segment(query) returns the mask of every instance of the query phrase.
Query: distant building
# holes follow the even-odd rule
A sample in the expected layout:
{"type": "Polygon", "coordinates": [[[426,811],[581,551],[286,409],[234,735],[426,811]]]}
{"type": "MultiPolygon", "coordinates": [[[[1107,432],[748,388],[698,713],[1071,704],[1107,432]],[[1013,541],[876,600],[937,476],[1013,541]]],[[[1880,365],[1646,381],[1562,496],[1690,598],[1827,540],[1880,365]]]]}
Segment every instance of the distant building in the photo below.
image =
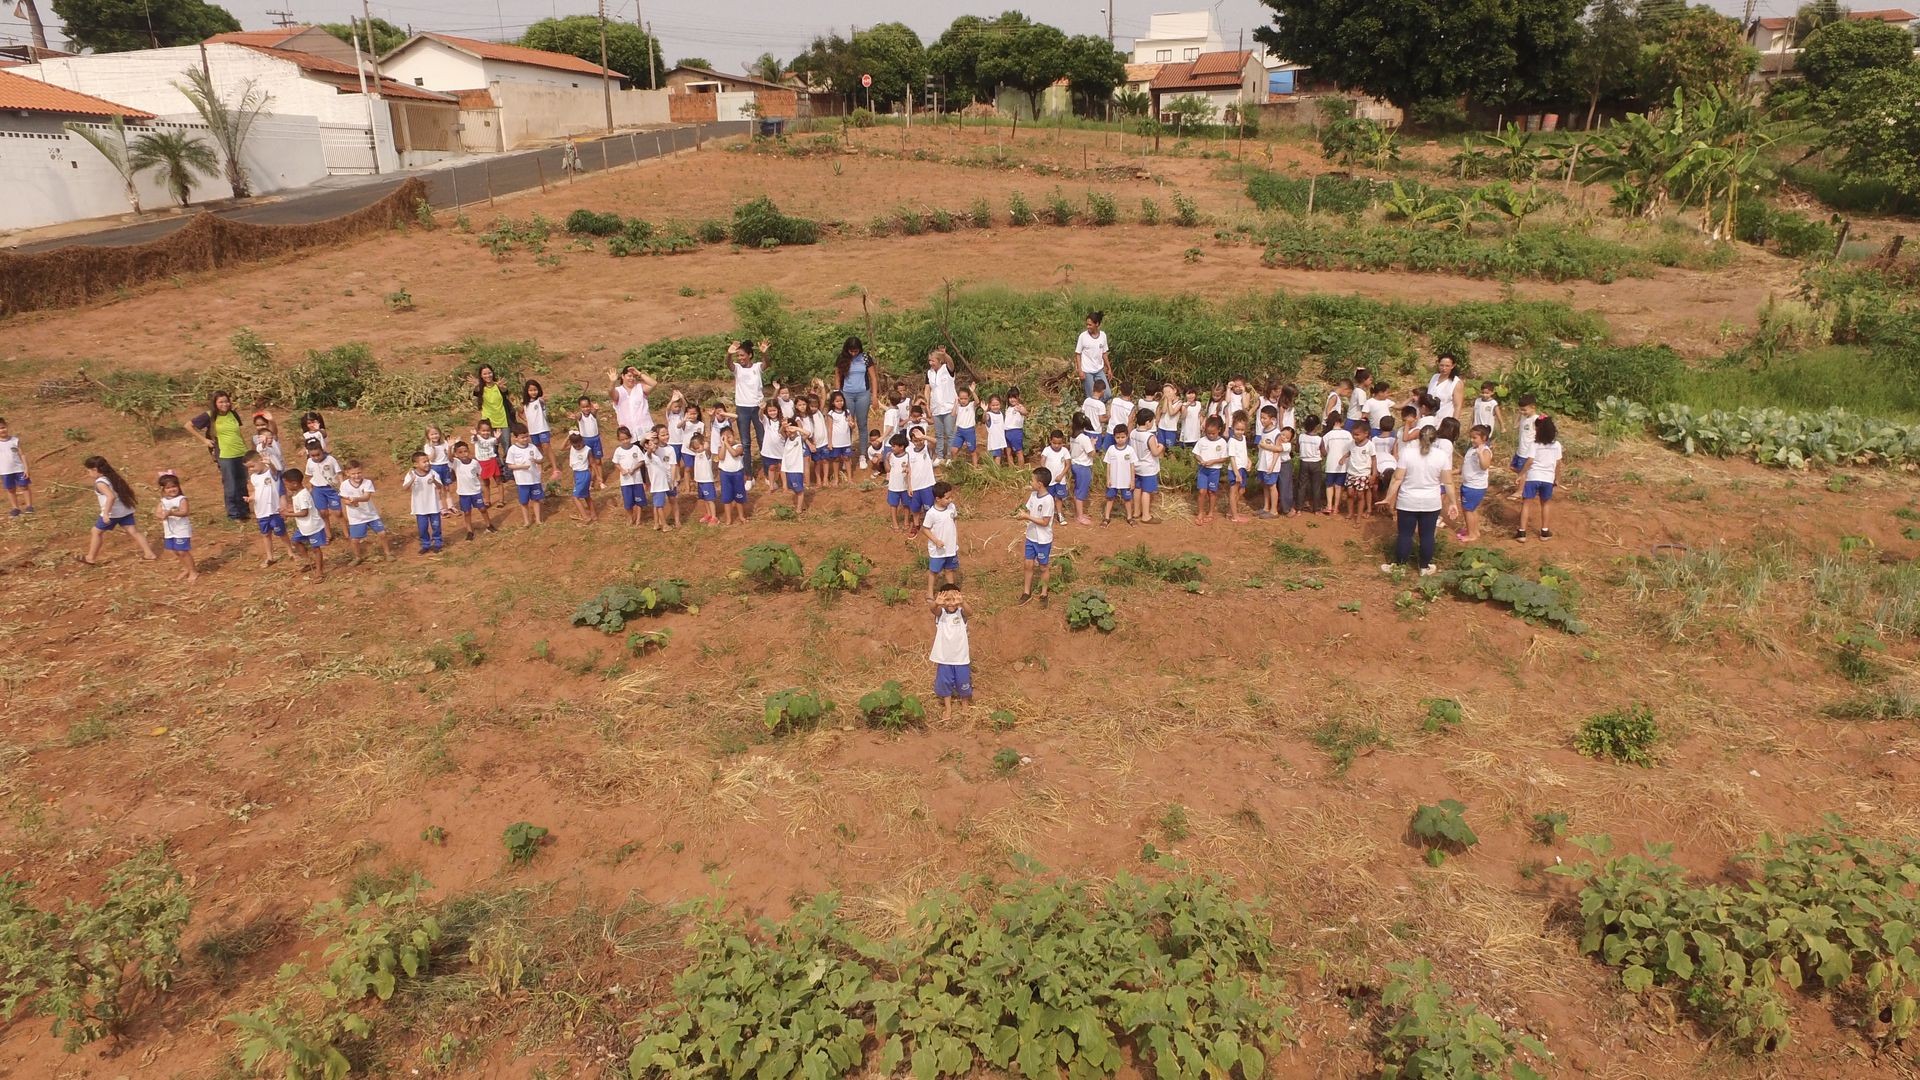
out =
{"type": "MultiPolygon", "coordinates": [[[[461,101],[459,129],[461,141],[469,149],[502,150],[605,129],[609,79],[623,85],[628,76],[572,55],[439,33],[419,33],[380,58],[381,73],[413,86],[453,94],[461,101]]],[[[613,88],[615,126],[667,121],[663,99],[647,102],[643,93],[613,88]]]]}
{"type": "Polygon", "coordinates": [[[1176,98],[1192,95],[1202,97],[1214,105],[1222,122],[1233,122],[1242,116],[1252,116],[1264,99],[1265,68],[1251,49],[1203,53],[1190,61],[1162,65],[1148,85],[1153,116],[1167,117],[1167,103],[1176,98]]]}
{"type": "MultiPolygon", "coordinates": [[[[1764,81],[1798,77],[1797,62],[1801,50],[1794,40],[1794,19],[1787,17],[1768,17],[1754,20],[1747,25],[1746,41],[1762,54],[1754,78],[1764,81]]],[[[1858,22],[1878,22],[1898,26],[1913,34],[1920,34],[1920,17],[1902,8],[1844,12],[1846,20],[1858,22]]]]}
{"type": "Polygon", "coordinates": [[[1225,43],[1211,10],[1184,12],[1163,12],[1150,14],[1147,34],[1135,40],[1131,60],[1136,64],[1193,62],[1203,54],[1224,51],[1225,43]]]}
{"type": "Polygon", "coordinates": [[[480,88],[505,83],[568,89],[590,89],[599,93],[603,73],[619,81],[627,76],[568,54],[436,33],[417,34],[380,58],[382,72],[402,81],[430,89],[449,91],[480,88]]]}

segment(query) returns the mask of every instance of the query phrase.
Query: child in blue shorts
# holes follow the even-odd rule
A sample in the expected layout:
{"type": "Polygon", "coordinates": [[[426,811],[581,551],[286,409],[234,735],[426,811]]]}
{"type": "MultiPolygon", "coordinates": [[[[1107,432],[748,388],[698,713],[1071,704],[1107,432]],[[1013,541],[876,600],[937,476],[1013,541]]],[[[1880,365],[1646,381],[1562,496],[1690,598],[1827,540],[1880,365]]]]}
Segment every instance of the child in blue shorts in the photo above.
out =
{"type": "Polygon", "coordinates": [[[933,645],[928,658],[935,666],[934,694],[942,701],[944,721],[951,721],[954,699],[969,702],[972,697],[970,658],[965,606],[959,586],[950,584],[941,588],[931,606],[935,620],[933,645]]]}
{"type": "Polygon", "coordinates": [[[571,493],[576,513],[576,519],[588,523],[596,521],[596,514],[591,492],[594,476],[593,459],[584,437],[576,430],[567,436],[568,462],[572,478],[571,493]]]}
{"type": "Polygon", "coordinates": [[[9,515],[14,517],[35,512],[31,490],[31,482],[26,466],[26,460],[17,436],[11,435],[6,421],[0,418],[0,487],[8,494],[10,503],[9,515]]]}
{"type": "Polygon", "coordinates": [[[1072,494],[1076,524],[1086,526],[1094,524],[1086,511],[1092,485],[1093,462],[1097,444],[1091,419],[1083,413],[1074,417],[1072,421],[1073,436],[1069,445],[1070,474],[1072,479],[1072,494]]]}
{"type": "Polygon", "coordinates": [[[953,487],[949,482],[942,481],[935,484],[932,491],[933,506],[925,511],[922,524],[927,536],[929,597],[930,602],[935,600],[937,586],[957,587],[958,557],[959,546],[955,521],[956,509],[952,495],[953,487]]]}
{"type": "Polygon", "coordinates": [[[646,455],[647,487],[654,530],[664,532],[669,523],[677,528],[680,524],[678,495],[675,474],[679,453],[670,443],[666,424],[656,424],[651,434],[641,445],[646,455]]]}
{"type": "Polygon", "coordinates": [[[906,452],[907,488],[910,493],[908,538],[917,538],[920,528],[920,516],[933,505],[933,490],[936,478],[931,446],[925,426],[910,428],[909,446],[906,452]]]}
{"type": "Polygon", "coordinates": [[[165,550],[175,553],[182,566],[181,580],[191,583],[197,580],[197,571],[191,551],[192,531],[188,502],[177,475],[169,471],[160,475],[158,481],[161,494],[157,510],[165,550]]]}
{"type": "Polygon", "coordinates": [[[1211,522],[1222,481],[1222,474],[1229,461],[1229,450],[1223,435],[1224,427],[1219,417],[1210,417],[1205,420],[1204,435],[1195,443],[1194,450],[1196,461],[1196,511],[1195,524],[1204,525],[1211,522]]]}
{"type": "Polygon", "coordinates": [[[796,516],[803,513],[806,500],[806,475],[808,455],[812,442],[811,426],[803,426],[793,421],[786,421],[779,424],[780,434],[782,438],[781,455],[778,465],[786,486],[793,496],[793,509],[796,516]]]}
{"type": "MultiPolygon", "coordinates": [[[[1058,505],[1051,491],[1052,474],[1045,466],[1032,470],[1030,481],[1030,494],[1018,515],[1025,524],[1024,556],[1025,572],[1020,602],[1024,604],[1032,598],[1036,576],[1042,607],[1047,605],[1050,574],[1050,556],[1058,505]]],[[[1053,434],[1057,439],[1060,434],[1057,430],[1053,434]]]]}
{"type": "Polygon", "coordinates": [[[617,444],[611,458],[618,483],[622,507],[627,513],[630,525],[637,527],[641,522],[641,510],[646,502],[645,452],[634,442],[632,432],[624,425],[617,428],[617,444]]]}
{"type": "Polygon", "coordinates": [[[285,545],[287,534],[284,517],[281,511],[282,482],[274,475],[270,460],[257,451],[248,451],[243,459],[249,473],[247,501],[254,515],[262,542],[263,558],[261,564],[263,568],[271,565],[274,555],[274,538],[278,536],[285,545]]]}
{"type": "Polygon", "coordinates": [[[908,485],[907,455],[909,446],[908,436],[904,432],[894,434],[890,439],[883,463],[887,476],[887,490],[886,499],[890,515],[890,528],[894,531],[903,531],[911,514],[911,495],[908,485]]]}
{"type": "Polygon", "coordinates": [[[532,444],[530,433],[521,427],[513,430],[512,443],[502,458],[504,465],[512,474],[524,527],[542,523],[544,491],[542,472],[543,453],[540,448],[532,444]]]}
{"type": "Polygon", "coordinates": [[[375,484],[367,479],[361,462],[355,459],[348,462],[347,475],[340,488],[347,524],[347,534],[356,564],[363,560],[363,543],[370,535],[377,536],[384,557],[390,561],[392,557],[391,547],[380,515],[373,503],[375,484]]]}

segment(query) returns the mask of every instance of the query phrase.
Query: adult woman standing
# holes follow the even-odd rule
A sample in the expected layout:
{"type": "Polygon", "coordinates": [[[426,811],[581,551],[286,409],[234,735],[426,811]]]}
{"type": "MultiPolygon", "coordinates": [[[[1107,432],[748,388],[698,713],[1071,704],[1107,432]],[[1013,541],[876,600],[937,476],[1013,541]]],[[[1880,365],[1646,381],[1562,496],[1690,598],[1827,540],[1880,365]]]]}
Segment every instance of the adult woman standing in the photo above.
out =
{"type": "Polygon", "coordinates": [[[503,439],[512,431],[515,419],[515,412],[512,398],[506,386],[499,378],[491,365],[481,364],[470,382],[478,419],[486,419],[503,439]]]}
{"type": "Polygon", "coordinates": [[[1439,401],[1439,407],[1434,416],[1440,420],[1464,414],[1464,380],[1459,373],[1455,359],[1452,355],[1443,353],[1438,358],[1436,372],[1430,378],[1427,392],[1439,401]]]}
{"type": "Polygon", "coordinates": [[[837,385],[840,392],[845,395],[848,409],[852,415],[857,431],[856,447],[864,453],[868,440],[868,419],[875,387],[875,365],[865,353],[862,341],[856,336],[848,336],[835,363],[837,385]]]}
{"type": "Polygon", "coordinates": [[[1452,453],[1450,448],[1437,445],[1437,431],[1432,427],[1422,427],[1416,442],[1402,448],[1390,487],[1378,507],[1393,506],[1396,512],[1398,529],[1394,563],[1382,564],[1381,571],[1391,573],[1397,564],[1413,565],[1415,533],[1419,540],[1418,559],[1419,575],[1426,576],[1434,573],[1433,557],[1438,520],[1446,507],[1457,504],[1457,493],[1453,485],[1452,453]]]}
{"type": "Polygon", "coordinates": [[[216,390],[210,397],[207,410],[191,418],[186,425],[187,429],[204,443],[216,462],[221,475],[226,513],[231,520],[244,520],[248,515],[246,470],[244,459],[250,449],[249,440],[229,392],[216,390]]]}
{"type": "Polygon", "coordinates": [[[938,345],[928,354],[927,398],[934,431],[934,452],[935,464],[944,466],[951,452],[956,426],[957,387],[950,366],[950,357],[943,345],[938,345]]]}
{"type": "Polygon", "coordinates": [[[642,372],[635,365],[627,365],[618,372],[609,371],[609,376],[612,386],[611,394],[618,427],[626,427],[636,443],[646,439],[651,431],[652,424],[647,392],[657,385],[656,379],[642,372]]]}

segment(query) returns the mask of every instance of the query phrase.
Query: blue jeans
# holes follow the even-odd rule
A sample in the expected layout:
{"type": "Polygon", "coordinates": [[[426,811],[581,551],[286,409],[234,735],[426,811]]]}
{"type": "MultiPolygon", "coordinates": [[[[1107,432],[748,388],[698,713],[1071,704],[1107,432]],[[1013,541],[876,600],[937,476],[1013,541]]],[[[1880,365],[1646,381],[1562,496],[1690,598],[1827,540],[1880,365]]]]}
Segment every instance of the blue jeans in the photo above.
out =
{"type": "Polygon", "coordinates": [[[953,412],[937,414],[932,417],[934,432],[934,456],[936,460],[945,460],[950,452],[956,427],[956,418],[953,412]]]}
{"type": "MultiPolygon", "coordinates": [[[[1095,396],[1095,382],[1108,382],[1107,375],[1103,372],[1083,373],[1083,400],[1095,396]]],[[[1112,389],[1110,382],[1108,389],[1112,389]]]]}
{"type": "Polygon", "coordinates": [[[249,506],[246,500],[248,489],[247,469],[243,457],[221,458],[216,459],[221,474],[226,515],[232,520],[245,520],[249,514],[249,506]]]}
{"type": "Polygon", "coordinates": [[[872,401],[871,391],[850,392],[842,389],[848,408],[853,417],[857,432],[857,439],[855,446],[857,452],[864,452],[868,441],[868,417],[872,401]]]}
{"type": "Polygon", "coordinates": [[[1397,563],[1408,564],[1413,554],[1415,531],[1419,536],[1419,567],[1424,568],[1432,564],[1437,524],[1441,511],[1418,511],[1396,510],[1398,530],[1395,553],[1397,563]]]}
{"type": "Polygon", "coordinates": [[[755,445],[764,441],[763,419],[760,412],[760,406],[742,406],[736,405],[736,435],[740,442],[744,457],[748,460],[752,460],[755,445]]]}
{"type": "Polygon", "coordinates": [[[1290,513],[1294,508],[1295,502],[1294,479],[1291,461],[1283,463],[1278,475],[1278,505],[1281,513],[1290,513]]]}

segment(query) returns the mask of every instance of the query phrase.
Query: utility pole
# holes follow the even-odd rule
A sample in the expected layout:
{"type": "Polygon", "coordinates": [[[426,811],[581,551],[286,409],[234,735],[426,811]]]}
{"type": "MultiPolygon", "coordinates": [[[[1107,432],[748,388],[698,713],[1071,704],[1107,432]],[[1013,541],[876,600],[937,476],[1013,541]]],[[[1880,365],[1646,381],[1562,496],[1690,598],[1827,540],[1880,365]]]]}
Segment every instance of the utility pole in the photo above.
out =
{"type": "Polygon", "coordinates": [[[1114,25],[1114,0],[1108,0],[1106,11],[1107,19],[1107,40],[1111,50],[1114,45],[1115,36],[1114,25]]]}
{"type": "Polygon", "coordinates": [[[605,129],[610,135],[613,130],[613,117],[611,87],[611,78],[607,64],[607,20],[605,0],[599,0],[598,9],[599,27],[600,63],[602,70],[603,93],[605,112],[605,129]]]}
{"type": "Polygon", "coordinates": [[[641,29],[645,36],[649,67],[648,76],[648,89],[657,89],[657,78],[655,73],[654,52],[655,48],[650,27],[645,24],[642,13],[640,4],[636,2],[636,27],[641,29]]]}
{"type": "Polygon", "coordinates": [[[361,62],[360,33],[356,28],[351,36],[355,57],[355,69],[358,77],[360,89],[367,102],[369,125],[369,141],[373,170],[377,176],[380,172],[377,145],[377,129],[375,125],[375,98],[368,90],[366,70],[361,62]]]}
{"type": "Polygon", "coordinates": [[[273,17],[274,26],[281,28],[290,28],[296,25],[292,12],[284,10],[269,10],[264,13],[273,17]]]}
{"type": "Polygon", "coordinates": [[[368,0],[362,0],[363,14],[362,26],[366,36],[367,56],[370,64],[375,92],[379,92],[380,84],[380,73],[378,65],[378,55],[375,49],[372,34],[370,9],[368,0]]]}

